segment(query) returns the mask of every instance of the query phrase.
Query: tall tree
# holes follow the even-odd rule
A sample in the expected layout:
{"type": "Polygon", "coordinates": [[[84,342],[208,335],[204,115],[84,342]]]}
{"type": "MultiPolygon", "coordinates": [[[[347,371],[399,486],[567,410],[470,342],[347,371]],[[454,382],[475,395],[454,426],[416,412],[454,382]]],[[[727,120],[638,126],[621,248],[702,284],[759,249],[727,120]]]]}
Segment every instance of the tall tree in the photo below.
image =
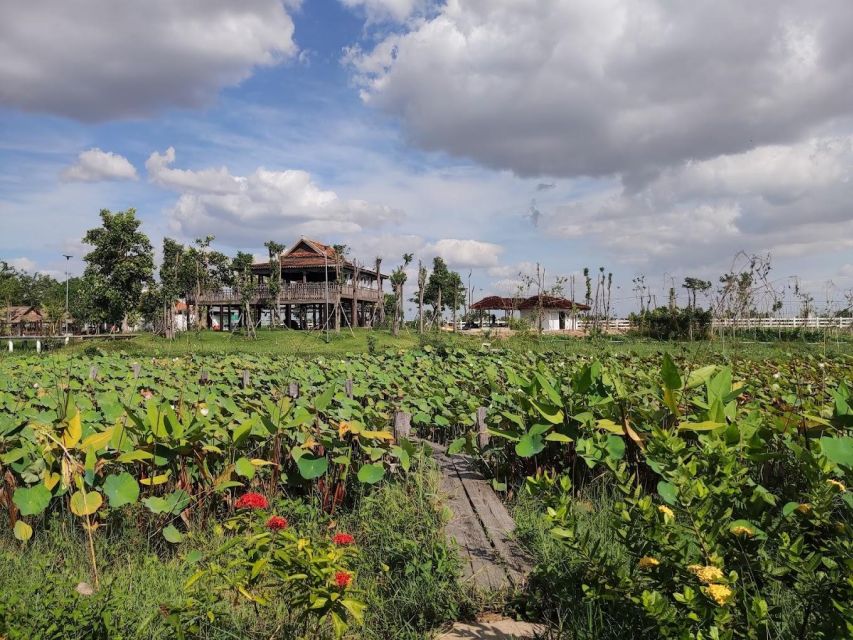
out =
{"type": "Polygon", "coordinates": [[[268,287],[270,299],[274,299],[273,315],[272,320],[274,325],[281,325],[279,296],[282,288],[282,278],[281,255],[286,246],[274,241],[267,241],[264,246],[268,249],[269,258],[270,276],[268,287]]]}
{"type": "Polygon", "coordinates": [[[255,328],[254,319],[251,312],[251,300],[254,296],[256,288],[252,275],[251,269],[253,261],[253,257],[251,253],[238,252],[232,263],[232,267],[235,274],[236,284],[239,292],[243,313],[244,324],[247,331],[247,335],[253,338],[255,337],[255,328]]]}
{"type": "Polygon", "coordinates": [[[688,290],[689,307],[695,309],[697,304],[697,292],[705,293],[712,287],[712,282],[693,277],[685,277],[681,286],[688,290]]]}
{"type": "Polygon", "coordinates": [[[392,335],[397,336],[400,323],[403,317],[403,288],[407,278],[406,269],[413,259],[413,255],[410,253],[403,254],[403,264],[397,267],[392,273],[390,278],[396,300],[395,301],[394,317],[392,327],[392,335]]]}
{"type": "Polygon", "coordinates": [[[94,247],[84,258],[87,264],[84,275],[90,287],[93,305],[99,312],[97,319],[114,325],[121,324],[123,330],[127,328],[127,318],[138,306],[145,287],[153,282],[153,271],[154,267],[152,246],[147,236],[139,230],[141,222],[136,216],[136,210],[131,208],[125,211],[113,212],[105,209],[100,212],[102,226],[87,231],[83,239],[84,243],[94,247]]]}
{"type": "Polygon", "coordinates": [[[172,340],[175,335],[174,316],[175,304],[180,297],[185,294],[188,281],[186,270],[186,250],[184,246],[171,238],[163,238],[162,261],[159,271],[161,293],[163,300],[163,325],[165,337],[172,340]]]}
{"type": "Polygon", "coordinates": [[[424,301],[433,307],[433,320],[440,327],[444,311],[449,308],[458,307],[459,301],[465,294],[465,288],[460,274],[449,269],[443,258],[435,257],[433,261],[433,267],[424,294],[424,301]]]}

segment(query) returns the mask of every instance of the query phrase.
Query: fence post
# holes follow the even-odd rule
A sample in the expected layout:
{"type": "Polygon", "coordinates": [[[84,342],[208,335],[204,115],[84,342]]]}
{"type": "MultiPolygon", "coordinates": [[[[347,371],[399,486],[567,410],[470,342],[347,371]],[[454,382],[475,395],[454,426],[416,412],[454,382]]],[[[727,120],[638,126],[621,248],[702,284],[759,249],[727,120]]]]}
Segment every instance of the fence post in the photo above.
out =
{"type": "Polygon", "coordinates": [[[290,382],[288,388],[288,395],[293,399],[299,398],[299,384],[296,382],[290,382]]]}
{"type": "Polygon", "coordinates": [[[353,397],[353,383],[352,379],[347,378],[345,382],[345,390],[346,396],[350,399],[354,398],[353,397]]]}
{"type": "Polygon", "coordinates": [[[141,371],[141,364],[137,363],[132,363],[131,368],[133,375],[134,379],[138,379],[141,371]]]}
{"type": "Polygon", "coordinates": [[[200,384],[207,384],[209,377],[208,373],[206,370],[202,369],[200,373],[199,380],[200,384]]]}
{"type": "Polygon", "coordinates": [[[41,342],[40,340],[36,340],[36,349],[37,353],[41,353],[41,349],[42,347],[41,342]]]}
{"type": "Polygon", "coordinates": [[[8,350],[11,354],[14,350],[13,342],[12,340],[8,340],[8,350]]]}
{"type": "Polygon", "coordinates": [[[90,367],[89,374],[89,379],[92,380],[96,380],[98,375],[98,368],[95,364],[90,367]]]}
{"type": "Polygon", "coordinates": [[[478,444],[481,449],[485,448],[490,443],[490,434],[489,434],[485,419],[486,415],[486,407],[478,407],[476,414],[478,444]]]}
{"type": "Polygon", "coordinates": [[[402,438],[409,438],[411,430],[411,415],[412,414],[400,411],[396,411],[394,417],[394,434],[395,440],[399,441],[402,438]]]}
{"type": "Polygon", "coordinates": [[[248,370],[244,369],[242,372],[241,388],[245,389],[249,387],[250,381],[250,375],[248,370]]]}

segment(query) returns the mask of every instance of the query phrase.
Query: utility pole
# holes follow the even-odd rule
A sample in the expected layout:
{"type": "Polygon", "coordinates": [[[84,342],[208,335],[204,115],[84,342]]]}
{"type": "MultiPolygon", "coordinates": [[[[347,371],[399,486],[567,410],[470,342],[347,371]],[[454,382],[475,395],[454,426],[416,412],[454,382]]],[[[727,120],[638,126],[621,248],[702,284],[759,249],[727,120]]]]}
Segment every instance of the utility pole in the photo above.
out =
{"type": "Polygon", "coordinates": [[[68,335],[69,300],[69,272],[68,267],[70,259],[74,256],[67,254],[63,254],[63,256],[66,260],[65,279],[66,289],[65,312],[65,334],[68,335]]]}

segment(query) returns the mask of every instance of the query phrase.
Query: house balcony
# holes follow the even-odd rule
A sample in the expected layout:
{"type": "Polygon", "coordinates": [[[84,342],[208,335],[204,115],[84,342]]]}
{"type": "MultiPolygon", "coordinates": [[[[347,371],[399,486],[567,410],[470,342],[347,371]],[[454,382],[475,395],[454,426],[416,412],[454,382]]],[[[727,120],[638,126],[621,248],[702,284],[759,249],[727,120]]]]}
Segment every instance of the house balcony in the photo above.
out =
{"type": "MultiPolygon", "coordinates": [[[[339,300],[351,300],[355,296],[360,301],[381,303],[383,298],[383,292],[375,288],[359,286],[355,287],[351,284],[343,284],[319,282],[287,282],[282,284],[277,298],[280,305],[293,304],[321,304],[328,301],[331,305],[339,300]]],[[[240,305],[245,301],[238,287],[203,291],[196,301],[194,292],[189,294],[188,300],[191,304],[206,305],[240,305]]],[[[271,295],[268,284],[254,285],[248,304],[271,306],[275,304],[276,297],[271,295]]]]}

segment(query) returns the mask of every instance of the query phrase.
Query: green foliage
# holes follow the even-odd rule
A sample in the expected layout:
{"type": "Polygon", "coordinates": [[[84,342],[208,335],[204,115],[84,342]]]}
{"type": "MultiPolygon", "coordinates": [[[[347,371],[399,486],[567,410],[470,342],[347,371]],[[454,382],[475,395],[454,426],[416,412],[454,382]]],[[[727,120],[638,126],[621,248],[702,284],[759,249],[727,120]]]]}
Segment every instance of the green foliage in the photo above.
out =
{"type": "Polygon", "coordinates": [[[709,337],[712,320],[712,314],[710,310],[704,310],[694,306],[678,309],[679,308],[662,307],[639,314],[631,314],[629,318],[635,328],[634,331],[639,335],[660,340],[700,340],[709,337]]]}
{"type": "Polygon", "coordinates": [[[98,320],[117,325],[122,323],[131,311],[138,306],[145,286],[153,281],[153,250],[148,237],[138,229],[141,223],[134,209],[113,213],[105,209],[100,212],[102,226],[88,231],[82,240],[93,247],[85,257],[87,264],[84,274],[84,280],[92,308],[98,311],[98,320]]]}

